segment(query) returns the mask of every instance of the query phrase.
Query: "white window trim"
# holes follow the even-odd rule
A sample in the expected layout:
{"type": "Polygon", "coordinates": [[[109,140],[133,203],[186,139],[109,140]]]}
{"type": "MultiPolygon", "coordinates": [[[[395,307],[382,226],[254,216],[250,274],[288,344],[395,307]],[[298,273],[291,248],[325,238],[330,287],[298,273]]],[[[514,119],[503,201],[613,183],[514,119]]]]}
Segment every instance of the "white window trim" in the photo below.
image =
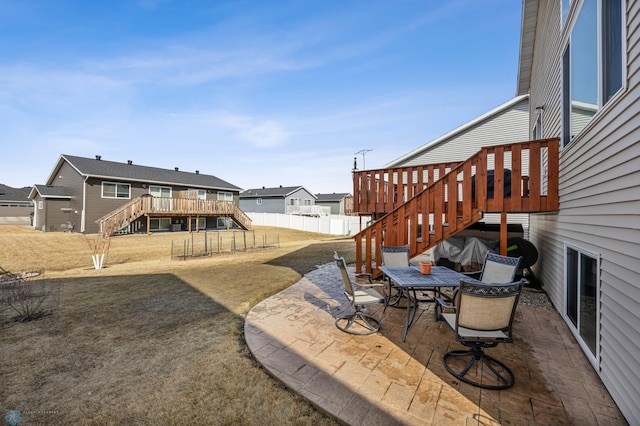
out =
{"type": "Polygon", "coordinates": [[[217,200],[222,201],[233,201],[233,193],[228,191],[218,191],[217,194],[217,200]]]}
{"type": "Polygon", "coordinates": [[[149,188],[149,194],[152,195],[152,189],[159,189],[161,194],[162,192],[162,190],[168,189],[169,191],[169,197],[167,198],[172,198],[172,187],[168,186],[152,185],[150,185],[149,188]]]}
{"type": "MultiPolygon", "coordinates": [[[[602,52],[601,5],[602,0],[597,0],[598,17],[597,21],[597,34],[598,46],[597,50],[598,72],[598,84],[597,95],[598,109],[594,115],[586,125],[578,132],[573,137],[570,141],[561,141],[561,150],[570,148],[595,126],[596,126],[603,116],[621,100],[624,93],[627,92],[627,65],[628,61],[627,54],[627,27],[625,19],[626,15],[626,0],[622,0],[622,11],[621,36],[622,70],[621,87],[611,98],[605,105],[602,105],[602,84],[601,80],[602,74],[602,60],[601,56],[602,52]]],[[[560,11],[560,16],[562,32],[561,43],[561,60],[571,41],[571,35],[585,0],[571,0],[567,18],[562,26],[562,11],[560,11]]],[[[562,126],[561,134],[564,134],[564,118],[562,118],[561,126],[562,126]]],[[[564,96],[561,96],[561,105],[564,105],[564,96]]],[[[560,9],[562,6],[560,1],[560,9]]]]}
{"type": "Polygon", "coordinates": [[[563,256],[564,256],[563,281],[563,297],[562,316],[570,331],[574,336],[586,357],[591,363],[595,369],[599,371],[600,367],[600,340],[601,332],[600,309],[601,277],[600,278],[601,262],[601,258],[600,254],[584,249],[572,244],[565,242],[563,256]],[[597,287],[596,296],[596,310],[595,317],[597,318],[596,331],[596,352],[594,355],[584,341],[579,331],[568,316],[567,308],[568,296],[567,298],[568,290],[567,276],[568,268],[567,250],[569,248],[578,252],[579,255],[583,254],[593,258],[597,263],[598,266],[596,276],[597,287]]]}
{"type": "Polygon", "coordinates": [[[107,199],[118,199],[122,200],[127,199],[131,199],[131,184],[127,183],[117,182],[106,181],[102,181],[101,184],[101,197],[107,199]],[[105,196],[104,193],[104,186],[105,184],[114,185],[116,186],[115,197],[105,196]],[[117,196],[118,192],[118,185],[126,185],[128,188],[128,196],[126,197],[119,197],[117,196]]]}

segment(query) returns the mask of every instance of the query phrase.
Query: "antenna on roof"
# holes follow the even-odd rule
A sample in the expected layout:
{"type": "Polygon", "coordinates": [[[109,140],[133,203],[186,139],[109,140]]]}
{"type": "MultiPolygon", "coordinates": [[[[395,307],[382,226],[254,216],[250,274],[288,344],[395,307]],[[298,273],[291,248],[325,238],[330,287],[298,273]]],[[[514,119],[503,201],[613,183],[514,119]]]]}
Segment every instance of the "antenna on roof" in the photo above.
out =
{"type": "Polygon", "coordinates": [[[355,155],[362,154],[363,161],[363,165],[362,166],[363,170],[366,170],[365,161],[365,156],[367,152],[370,152],[374,150],[372,149],[363,149],[359,151],[353,154],[355,155]]]}

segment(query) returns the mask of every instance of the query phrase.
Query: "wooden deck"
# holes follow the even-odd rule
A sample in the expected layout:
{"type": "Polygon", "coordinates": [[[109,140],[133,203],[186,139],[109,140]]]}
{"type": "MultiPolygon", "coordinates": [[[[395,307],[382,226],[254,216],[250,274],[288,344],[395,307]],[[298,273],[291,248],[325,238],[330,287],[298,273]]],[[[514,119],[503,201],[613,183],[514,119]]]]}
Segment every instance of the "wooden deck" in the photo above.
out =
{"type": "Polygon", "coordinates": [[[367,228],[355,235],[357,272],[362,272],[362,264],[367,272],[378,274],[375,266],[381,263],[380,245],[410,245],[410,256],[416,256],[479,221],[485,213],[501,213],[505,233],[501,231],[501,251],[506,251],[506,213],[519,213],[553,212],[558,210],[558,185],[559,139],[555,138],[487,147],[483,148],[466,161],[389,169],[354,172],[354,212],[371,215],[375,221],[367,228]]]}

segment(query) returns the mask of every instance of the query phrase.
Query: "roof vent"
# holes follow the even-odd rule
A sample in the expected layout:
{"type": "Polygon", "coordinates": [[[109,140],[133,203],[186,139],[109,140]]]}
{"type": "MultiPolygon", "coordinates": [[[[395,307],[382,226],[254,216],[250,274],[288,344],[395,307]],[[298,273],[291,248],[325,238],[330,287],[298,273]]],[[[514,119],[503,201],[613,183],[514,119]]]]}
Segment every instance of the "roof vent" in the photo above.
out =
{"type": "Polygon", "coordinates": [[[132,160],[127,160],[127,164],[130,165],[132,165],[132,160]]]}
{"type": "Polygon", "coordinates": [[[177,167],[173,168],[176,170],[174,171],[179,171],[179,168],[177,167]]]}
{"type": "Polygon", "coordinates": [[[101,156],[100,155],[96,155],[95,158],[96,160],[100,161],[101,160],[101,156]]]}
{"type": "Polygon", "coordinates": [[[195,173],[198,174],[199,174],[199,170],[196,170],[195,173]]]}
{"type": "Polygon", "coordinates": [[[262,189],[265,189],[265,186],[263,186],[262,189]]]}
{"type": "Polygon", "coordinates": [[[282,188],[282,185],[279,185],[280,188],[282,188]]]}

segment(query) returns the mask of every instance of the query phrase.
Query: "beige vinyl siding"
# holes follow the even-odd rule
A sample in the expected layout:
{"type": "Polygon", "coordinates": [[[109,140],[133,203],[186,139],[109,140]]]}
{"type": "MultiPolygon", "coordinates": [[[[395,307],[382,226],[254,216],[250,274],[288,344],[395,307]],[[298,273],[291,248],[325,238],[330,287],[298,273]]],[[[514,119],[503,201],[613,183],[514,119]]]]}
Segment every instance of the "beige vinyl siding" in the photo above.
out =
{"type": "Polygon", "coordinates": [[[398,164],[394,165],[396,167],[438,163],[465,160],[477,152],[482,147],[525,141],[529,139],[528,128],[528,100],[524,99],[511,108],[457,135],[440,143],[432,148],[428,148],[423,152],[398,164]]]}
{"type": "MultiPolygon", "coordinates": [[[[599,375],[630,424],[640,424],[640,273],[638,267],[640,263],[640,107],[637,102],[640,97],[640,2],[630,0],[627,5],[627,61],[626,90],[598,112],[596,116],[572,142],[562,150],[560,161],[560,209],[557,215],[531,215],[531,237],[542,255],[535,269],[556,308],[562,313],[564,309],[564,244],[570,244],[600,255],[600,342],[599,375]]],[[[544,137],[560,136],[561,132],[561,51],[559,27],[559,2],[540,2],[531,96],[533,106],[541,102],[546,103],[543,130],[544,137]],[[550,54],[539,49],[553,49],[550,54]]]]}

